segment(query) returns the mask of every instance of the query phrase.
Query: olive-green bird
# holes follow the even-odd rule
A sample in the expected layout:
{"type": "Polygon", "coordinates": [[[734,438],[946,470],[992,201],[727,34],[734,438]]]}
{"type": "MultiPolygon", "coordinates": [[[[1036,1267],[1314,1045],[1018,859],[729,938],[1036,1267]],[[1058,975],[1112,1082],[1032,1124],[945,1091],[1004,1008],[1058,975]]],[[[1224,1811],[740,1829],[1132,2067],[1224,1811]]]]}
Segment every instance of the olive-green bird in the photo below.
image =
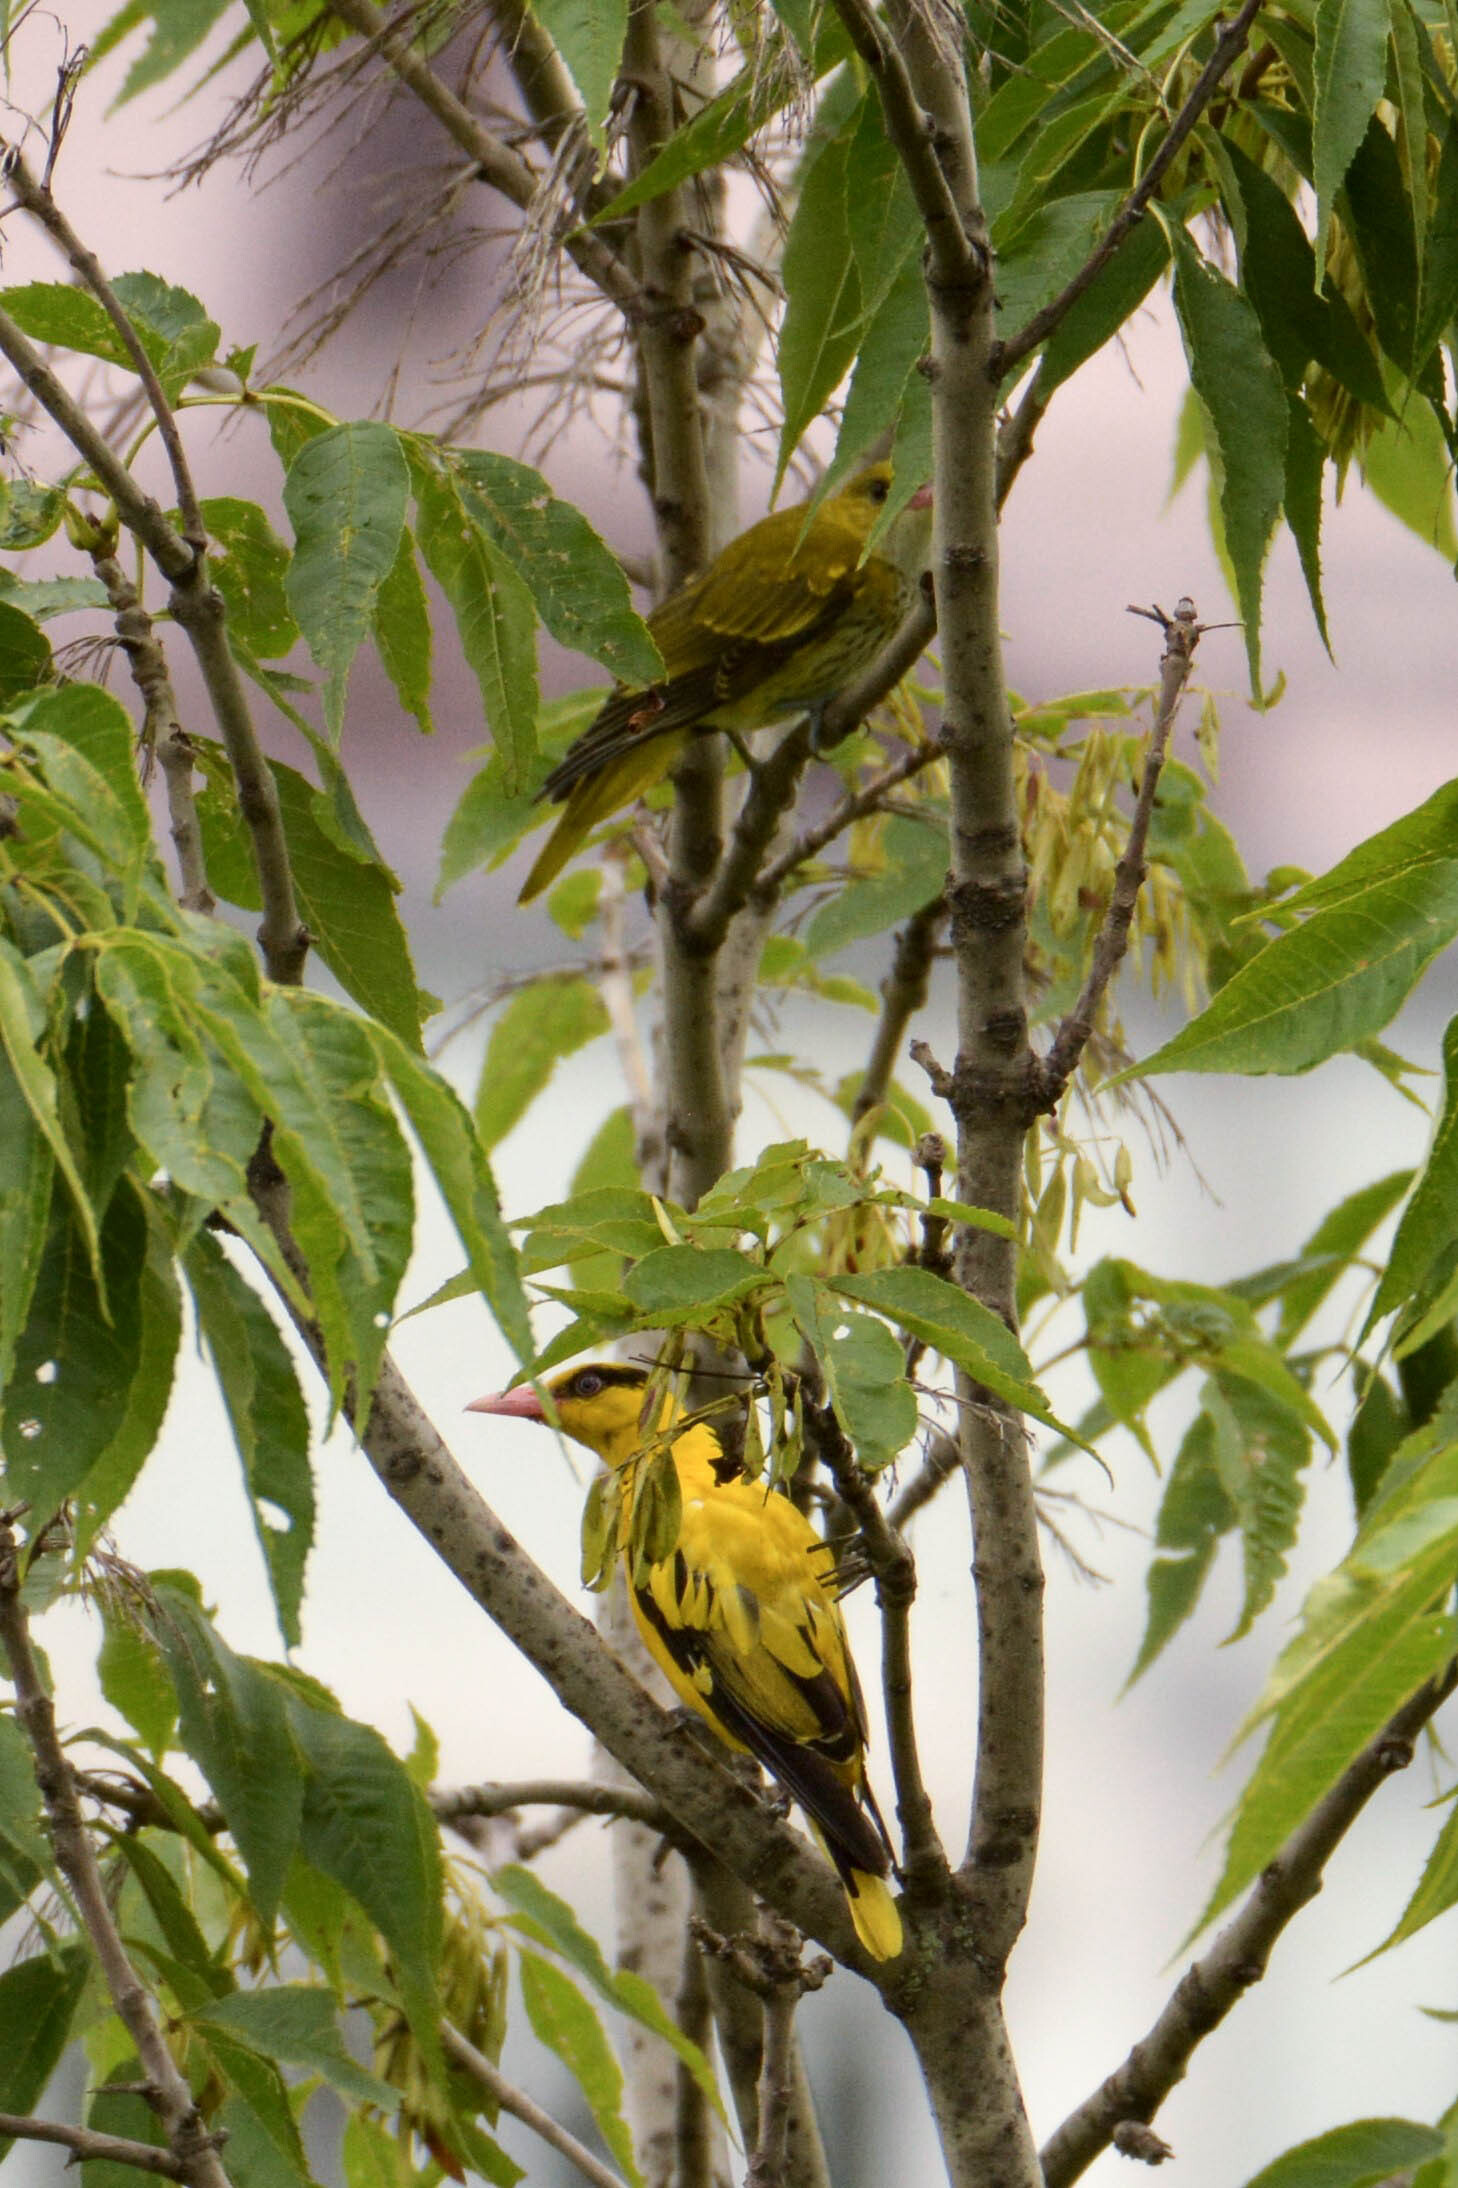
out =
{"type": "Polygon", "coordinates": [[[931,489],[919,489],[864,560],[864,547],[891,487],[891,465],[880,462],[860,474],[822,504],[806,527],[804,503],[773,512],[733,540],[705,570],[646,618],[665,665],[664,679],[644,689],[617,688],[551,772],[538,795],[565,807],[521,890],[519,901],[528,903],[550,884],[596,825],[646,792],[670,770],[691,734],[721,730],[747,734],[795,712],[818,710],[873,660],[907,614],[930,555],[931,489]]]}

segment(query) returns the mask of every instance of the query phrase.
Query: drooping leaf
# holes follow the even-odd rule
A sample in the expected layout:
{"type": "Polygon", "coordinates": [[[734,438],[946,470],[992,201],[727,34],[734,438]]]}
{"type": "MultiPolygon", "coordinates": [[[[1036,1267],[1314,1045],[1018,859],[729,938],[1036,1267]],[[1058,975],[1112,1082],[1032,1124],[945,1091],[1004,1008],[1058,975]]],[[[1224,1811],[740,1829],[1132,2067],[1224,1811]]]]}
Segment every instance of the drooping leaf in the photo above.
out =
{"type": "Polygon", "coordinates": [[[1313,129],[1314,176],[1318,205],[1317,253],[1324,262],[1334,202],[1385,86],[1388,24],[1387,0],[1320,0],[1316,10],[1313,129]]]}
{"type": "Polygon", "coordinates": [[[245,1487],[268,1573],[281,1633],[287,1646],[298,1647],[306,1562],[313,1542],[315,1507],[309,1458],[310,1436],[308,1413],[291,1356],[271,1315],[210,1234],[203,1230],[191,1241],[185,1262],[200,1332],[211,1358],[243,1470],[245,1487]]]}
{"type": "Polygon", "coordinates": [[[537,680],[533,599],[521,576],[468,507],[453,477],[417,464],[415,482],[418,540],[428,565],[451,606],[464,654],[480,690],[486,721],[504,769],[504,787],[510,792],[524,786],[536,756],[537,680]]]}
{"type": "Polygon", "coordinates": [[[376,596],[396,561],[405,523],[410,474],[395,431],[381,422],[368,421],[334,425],[305,442],[292,462],[284,484],[284,505],[295,533],[294,553],[286,583],[289,604],[314,658],[325,675],[324,707],[330,734],[337,742],[343,726],[347,678],[355,653],[370,627],[376,596]]]}
{"type": "Polygon", "coordinates": [[[1253,691],[1260,692],[1260,618],[1264,560],[1282,500],[1287,438],[1287,407],[1279,373],[1264,346],[1256,313],[1244,295],[1195,252],[1182,230],[1175,236],[1175,303],[1193,384],[1209,417],[1220,459],[1220,507],[1245,635],[1253,691]]]}
{"type": "MultiPolygon", "coordinates": [[[[13,2115],[32,2114],[68,2043],[73,2019],[85,1988],[90,1966],[89,1955],[75,1940],[18,1962],[0,1974],[0,2109],[13,2115]]],[[[0,2158],[13,2147],[10,2138],[0,2138],[0,2158]]]]}
{"type": "Polygon", "coordinates": [[[489,1152],[506,1136],[551,1079],[557,1064],[609,1029],[607,1011],[596,989],[580,975],[559,975],[536,981],[520,989],[507,1003],[494,1025],[483,1062],[474,1109],[482,1146],[489,1152]]]}
{"type": "Polygon", "coordinates": [[[534,2034],[560,2058],[575,2078],[617,2167],[633,2188],[642,2188],[642,2176],[637,2167],[631,2137],[622,2115],[623,2076],[599,2019],[579,1989],[561,1969],[537,1954],[522,1952],[518,1963],[524,2004],[534,2034]]]}
{"type": "Polygon", "coordinates": [[[819,1361],[834,1410],[863,1467],[873,1472],[893,1463],[915,1435],[918,1424],[917,1398],[905,1379],[905,1357],[901,1346],[886,1324],[872,1315],[846,1311],[831,1291],[805,1276],[790,1276],[786,1288],[797,1325],[819,1361]]]}
{"type": "Polygon", "coordinates": [[[1386,1026],[1434,956],[1458,933],[1458,781],[1443,786],[1414,811],[1360,844],[1324,877],[1303,887],[1283,903],[1285,916],[1305,915],[1240,968],[1200,1014],[1140,1066],[1141,1073],[1174,1070],[1299,1073],[1386,1026]]]}
{"type": "Polygon", "coordinates": [[[533,0],[533,11],[557,49],[581,96],[593,142],[602,148],[605,125],[622,55],[628,16],[628,0],[533,0]]]}

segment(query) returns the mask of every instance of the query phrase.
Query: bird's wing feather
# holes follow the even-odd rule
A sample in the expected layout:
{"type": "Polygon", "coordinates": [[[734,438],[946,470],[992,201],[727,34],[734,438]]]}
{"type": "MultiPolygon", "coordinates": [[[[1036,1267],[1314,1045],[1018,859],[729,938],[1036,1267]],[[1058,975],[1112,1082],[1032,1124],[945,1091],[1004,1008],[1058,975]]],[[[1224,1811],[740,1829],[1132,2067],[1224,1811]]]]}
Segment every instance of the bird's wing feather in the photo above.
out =
{"type": "Polygon", "coordinates": [[[730,1484],[701,1498],[685,1497],[679,1544],[673,1556],[654,1564],[635,1593],[643,1620],[705,1714],[770,1768],[818,1824],[838,1861],[878,1875],[886,1873],[888,1852],[855,1795],[865,1729],[839,1612],[808,1556],[827,1563],[830,1553],[789,1500],[745,1484],[730,1484]]]}

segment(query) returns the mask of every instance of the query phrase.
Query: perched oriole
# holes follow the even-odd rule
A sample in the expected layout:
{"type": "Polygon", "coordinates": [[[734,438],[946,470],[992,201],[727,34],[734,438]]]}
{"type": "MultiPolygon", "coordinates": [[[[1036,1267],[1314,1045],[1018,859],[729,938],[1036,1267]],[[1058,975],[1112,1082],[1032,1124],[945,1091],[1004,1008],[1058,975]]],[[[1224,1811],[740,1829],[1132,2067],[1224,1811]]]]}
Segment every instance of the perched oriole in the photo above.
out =
{"type": "Polygon", "coordinates": [[[872,554],[862,560],[867,539],[891,487],[891,465],[871,466],[824,502],[806,527],[804,503],[777,510],[734,538],[705,570],[646,617],[666,668],[663,680],[643,689],[618,688],[549,774],[539,796],[566,805],[519,894],[527,903],[549,885],[596,825],[652,787],[669,771],[692,733],[722,729],[748,734],[792,713],[820,708],[874,658],[905,617],[930,554],[930,490],[923,487],[889,525],[872,554]]]}
{"type": "MultiPolygon", "coordinates": [[[[733,1749],[750,1752],[778,1778],[806,1812],[841,1877],[857,1934],[869,1955],[886,1961],[902,1950],[902,1922],[886,1881],[894,1863],[889,1839],[865,1776],[866,1714],[834,1588],[832,1550],[788,1497],[737,1472],[709,1423],[696,1419],[671,1438],[681,1506],[677,1544],[650,1563],[631,1557],[632,1519],[645,1459],[661,1448],[681,1409],[670,1394],[655,1425],[644,1423],[647,1374],[639,1367],[596,1361],[568,1372],[548,1384],[562,1429],[623,1478],[619,1541],[635,1619],[645,1645],[673,1688],[733,1749]]],[[[535,1390],[525,1386],[474,1401],[471,1410],[543,1421],[547,1414],[535,1390]]]]}

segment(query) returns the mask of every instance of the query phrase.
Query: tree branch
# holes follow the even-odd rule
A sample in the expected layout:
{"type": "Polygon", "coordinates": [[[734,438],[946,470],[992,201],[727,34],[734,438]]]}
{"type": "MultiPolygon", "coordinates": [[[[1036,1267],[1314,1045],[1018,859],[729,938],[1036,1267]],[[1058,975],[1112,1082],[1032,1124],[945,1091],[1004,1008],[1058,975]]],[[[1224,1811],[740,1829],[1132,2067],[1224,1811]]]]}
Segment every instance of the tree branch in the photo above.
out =
{"type": "Polygon", "coordinates": [[[1065,287],[1012,337],[994,348],[992,366],[998,381],[1048,338],[1111,260],[1154,197],[1168,169],[1219,86],[1245,46],[1263,0],[1245,0],[1238,13],[1223,30],[1210,57],[1167,132],[1141,181],[1124,201],[1101,240],[1065,287]]]}
{"type": "Polygon", "coordinates": [[[0,2137],[38,2141],[63,2146],[71,2151],[73,2160],[103,2160],[174,2180],[185,2181],[190,2177],[180,2160],[170,2151],[154,2145],[97,2132],[69,2123],[44,2120],[32,2116],[0,2113],[0,2137]]]}
{"type": "Polygon", "coordinates": [[[450,2063],[489,2095],[499,2108],[517,2119],[568,2161],[595,2188],[626,2188],[626,2183],[565,2128],[500,2073],[499,2069],[448,2021],[440,2023],[441,2044],[450,2063]]]}
{"type": "Polygon", "coordinates": [[[437,1819],[448,1824],[463,1818],[493,1818],[527,1806],[555,1806],[597,1816],[627,1818],[656,1829],[672,1828],[672,1822],[658,1802],[638,1788],[562,1779],[544,1779],[507,1783],[484,1783],[451,1789],[433,1789],[428,1800],[437,1819]]]}
{"type": "Polygon", "coordinates": [[[129,1958],[112,1911],[79,1804],[76,1780],[66,1759],[57,1730],[53,1705],[33,1647],[22,1591],[21,1553],[10,1514],[0,1514],[0,1640],[16,1695],[16,1717],[30,1745],[54,1856],[86,1933],[115,2008],[134,2045],[147,2084],[145,2095],[165,2131],[173,2176],[195,2188],[228,2188],[228,2177],[186,2081],[171,2054],[149,1998],[129,1958]]]}
{"type": "Polygon", "coordinates": [[[767,866],[756,885],[755,896],[776,895],[795,868],[812,860],[858,820],[878,810],[890,793],[944,756],[940,743],[932,741],[913,747],[881,771],[859,791],[843,796],[824,821],[802,833],[783,855],[767,866]]]}
{"type": "Polygon", "coordinates": [[[1115,2072],[1056,2129],[1041,2155],[1046,2188],[1069,2188],[1126,2122],[1148,2122],[1185,2072],[1191,2055],[1265,1970],[1274,1945],[1289,1922],[1321,1889],[1324,1867],[1373,1794],[1395,1772],[1409,1765],[1414,1739],[1458,1685],[1457,1662],[1400,1708],[1347,1768],[1260,1875],[1240,1913],[1218,1935],[1208,1953],[1187,1970],[1158,2019],[1115,2072]]]}
{"type": "MultiPolygon", "coordinates": [[[[540,179],[529,163],[478,120],[373,0],[330,0],[331,13],[373,44],[389,68],[472,161],[484,181],[522,211],[528,211],[537,195],[540,179]]],[[[641,291],[619,256],[596,230],[575,226],[559,240],[580,271],[631,322],[644,309],[641,291]]]]}
{"type": "Polygon", "coordinates": [[[1161,623],[1166,641],[1161,663],[1159,702],[1127,841],[1115,871],[1114,883],[1082,992],[1059,1027],[1038,1072],[1043,1105],[1055,1108],[1091,1037],[1099,1007],[1128,946],[1129,933],[1145,873],[1144,852],[1157,791],[1178,706],[1204,626],[1195,621],[1194,603],[1182,598],[1171,617],[1158,610],[1131,609],[1161,623]]]}
{"type": "Polygon", "coordinates": [[[881,985],[882,1007],[863,1079],[852,1109],[852,1124],[858,1123],[886,1101],[909,1021],[927,1002],[930,973],[940,935],[948,915],[945,897],[939,896],[916,912],[895,937],[891,967],[881,985]]]}
{"type": "Polygon", "coordinates": [[[147,350],[92,250],[84,245],[56,203],[48,186],[37,183],[28,171],[18,145],[3,146],[3,172],[18,204],[49,236],[113,324],[139,378],[165,450],[182,520],[182,536],[199,557],[206,551],[207,537],[176,416],[147,350]]]}

